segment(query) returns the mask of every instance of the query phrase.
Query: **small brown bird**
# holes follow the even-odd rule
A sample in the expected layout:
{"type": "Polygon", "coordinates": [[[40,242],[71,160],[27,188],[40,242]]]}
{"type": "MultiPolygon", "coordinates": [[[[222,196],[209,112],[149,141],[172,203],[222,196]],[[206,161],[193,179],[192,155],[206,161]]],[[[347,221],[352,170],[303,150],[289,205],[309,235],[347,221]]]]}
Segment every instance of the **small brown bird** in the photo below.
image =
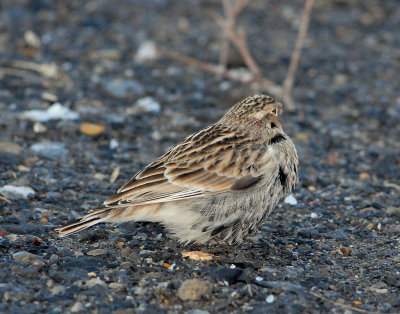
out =
{"type": "Polygon", "coordinates": [[[247,98],[236,104],[217,122],[189,136],[134,176],[119,189],[116,194],[104,202],[103,207],[95,210],[87,215],[72,223],[55,229],[59,236],[63,236],[80,231],[96,224],[104,222],[118,223],[130,221],[147,221],[161,223],[181,242],[205,243],[213,239],[230,243],[241,243],[248,233],[255,230],[271,212],[282,197],[290,192],[298,178],[297,170],[298,160],[296,149],[292,141],[284,132],[277,117],[282,113],[282,105],[273,98],[265,95],[256,95],[247,98]]]}

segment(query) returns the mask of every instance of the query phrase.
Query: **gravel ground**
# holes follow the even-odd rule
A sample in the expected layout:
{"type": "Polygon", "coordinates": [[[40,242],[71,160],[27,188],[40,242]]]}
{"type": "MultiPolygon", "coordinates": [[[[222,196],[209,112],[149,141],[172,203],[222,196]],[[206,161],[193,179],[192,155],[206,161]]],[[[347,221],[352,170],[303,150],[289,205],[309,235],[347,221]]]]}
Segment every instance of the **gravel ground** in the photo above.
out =
{"type": "MultiPolygon", "coordinates": [[[[317,1],[294,89],[297,110],[283,114],[281,122],[298,147],[300,163],[300,183],[293,192],[293,203],[282,202],[254,237],[237,247],[178,246],[159,225],[146,223],[99,226],[67,238],[52,238],[50,231],[101,203],[135,172],[186,135],[216,120],[235,102],[260,90],[243,83],[227,80],[152,53],[152,42],[209,62],[218,60],[218,32],[206,10],[220,11],[219,1],[107,0],[80,1],[4,0],[0,5],[0,313],[59,313],[89,311],[93,313],[185,313],[346,312],[400,313],[400,123],[399,73],[400,69],[400,7],[397,1],[317,1]],[[216,255],[209,261],[195,261],[181,256],[185,250],[199,250],[216,255]]],[[[279,83],[284,79],[304,1],[253,1],[239,19],[247,31],[250,48],[267,77],[279,83]]],[[[240,60],[233,55],[229,66],[241,67],[240,60]]]]}

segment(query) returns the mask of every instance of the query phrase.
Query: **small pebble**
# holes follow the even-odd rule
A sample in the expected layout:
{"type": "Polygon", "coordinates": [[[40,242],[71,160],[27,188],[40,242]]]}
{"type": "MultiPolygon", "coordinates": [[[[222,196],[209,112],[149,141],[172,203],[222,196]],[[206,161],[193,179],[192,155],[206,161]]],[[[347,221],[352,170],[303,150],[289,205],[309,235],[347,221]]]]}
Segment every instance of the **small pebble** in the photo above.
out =
{"type": "Polygon", "coordinates": [[[43,133],[47,131],[47,128],[40,122],[35,122],[33,126],[33,131],[38,134],[39,133],[43,133]]]}
{"type": "Polygon", "coordinates": [[[65,148],[65,144],[60,142],[41,142],[43,143],[38,143],[31,145],[30,149],[37,154],[41,156],[46,157],[50,159],[57,159],[65,157],[69,151],[65,148]]]}
{"type": "Polygon", "coordinates": [[[57,285],[55,286],[50,289],[50,293],[53,295],[56,295],[65,293],[65,292],[67,288],[65,286],[59,285],[57,285]]]}
{"type": "Polygon", "coordinates": [[[153,98],[151,97],[145,97],[136,101],[133,107],[127,109],[126,112],[128,114],[152,113],[157,114],[160,112],[161,108],[160,104],[153,98]]]}
{"type": "Polygon", "coordinates": [[[79,113],[75,112],[64,106],[59,103],[55,103],[50,107],[46,110],[39,110],[35,109],[26,111],[23,113],[22,118],[32,120],[38,122],[46,122],[50,120],[76,120],[80,118],[79,113]]]}
{"type": "Polygon", "coordinates": [[[243,274],[243,270],[238,268],[234,268],[234,269],[224,267],[216,271],[214,275],[215,281],[224,284],[225,286],[229,286],[234,284],[240,281],[240,276],[244,275],[243,274]]]}
{"type": "Polygon", "coordinates": [[[186,280],[179,288],[177,294],[178,298],[182,300],[182,301],[193,300],[197,300],[201,299],[202,296],[210,292],[211,292],[212,285],[210,282],[202,280],[196,279],[192,279],[190,280],[186,280]]]}
{"type": "Polygon", "coordinates": [[[203,310],[197,309],[193,309],[191,310],[185,311],[184,314],[209,314],[210,312],[203,310]]]}
{"type": "Polygon", "coordinates": [[[81,302],[78,301],[77,303],[76,301],[70,309],[70,311],[74,313],[81,312],[86,312],[86,310],[84,306],[83,306],[81,302]]]}
{"type": "Polygon", "coordinates": [[[273,303],[275,298],[274,295],[271,294],[267,296],[265,301],[270,304],[271,303],[273,303]]]}
{"type": "Polygon", "coordinates": [[[11,142],[0,142],[0,152],[3,152],[10,153],[18,155],[21,154],[22,151],[22,147],[19,145],[15,143],[11,142]]]}
{"type": "Polygon", "coordinates": [[[365,180],[370,178],[370,175],[367,173],[361,173],[359,176],[360,179],[365,180]]]}
{"type": "Polygon", "coordinates": [[[43,264],[43,258],[37,255],[25,251],[21,251],[13,254],[13,259],[18,262],[25,263],[31,263],[36,265],[40,265],[43,264]]]}
{"type": "Polygon", "coordinates": [[[92,256],[98,256],[107,254],[107,250],[105,249],[94,249],[89,251],[88,250],[87,255],[92,256]]]}
{"type": "Polygon", "coordinates": [[[38,49],[40,48],[41,44],[40,38],[36,33],[31,30],[27,30],[24,34],[24,39],[27,45],[33,48],[38,49]]]}
{"type": "Polygon", "coordinates": [[[108,80],[106,81],[105,86],[105,90],[112,96],[116,98],[126,98],[130,97],[135,94],[141,94],[145,91],[144,90],[143,86],[138,82],[134,80],[130,79],[121,79],[117,78],[119,79],[108,80]]]}
{"type": "Polygon", "coordinates": [[[109,284],[109,287],[114,290],[122,291],[126,289],[126,285],[125,285],[121,283],[113,282],[109,284]]]}
{"type": "Polygon", "coordinates": [[[292,205],[296,205],[297,203],[297,199],[291,194],[289,194],[289,195],[285,197],[284,202],[284,203],[292,205]]]}
{"type": "Polygon", "coordinates": [[[92,278],[86,281],[85,285],[89,287],[90,288],[96,285],[106,286],[106,283],[102,280],[100,278],[96,277],[97,278],[92,278]]]}
{"type": "Polygon", "coordinates": [[[85,122],[81,124],[80,129],[81,133],[91,136],[96,136],[104,132],[105,131],[105,127],[101,125],[90,123],[85,122]]]}
{"type": "Polygon", "coordinates": [[[186,251],[182,252],[182,258],[188,257],[193,260],[198,261],[208,261],[213,259],[214,257],[214,255],[210,253],[207,253],[199,251],[186,251]]]}
{"type": "Polygon", "coordinates": [[[20,198],[27,199],[30,197],[35,195],[35,191],[30,187],[26,186],[5,185],[0,188],[0,193],[7,197],[8,198],[20,198]]]}
{"type": "Polygon", "coordinates": [[[396,215],[400,216],[400,207],[391,206],[387,208],[386,213],[390,215],[396,215]]]}
{"type": "Polygon", "coordinates": [[[111,139],[109,143],[109,148],[112,150],[114,150],[119,147],[120,144],[119,143],[116,139],[111,139]]]}
{"type": "Polygon", "coordinates": [[[135,55],[135,61],[140,63],[145,62],[152,61],[156,60],[159,56],[159,53],[156,45],[154,42],[149,40],[150,41],[145,41],[141,43],[135,55]]]}
{"type": "Polygon", "coordinates": [[[115,183],[120,173],[120,166],[119,168],[118,166],[114,168],[110,176],[109,181],[111,183],[115,183]]]}

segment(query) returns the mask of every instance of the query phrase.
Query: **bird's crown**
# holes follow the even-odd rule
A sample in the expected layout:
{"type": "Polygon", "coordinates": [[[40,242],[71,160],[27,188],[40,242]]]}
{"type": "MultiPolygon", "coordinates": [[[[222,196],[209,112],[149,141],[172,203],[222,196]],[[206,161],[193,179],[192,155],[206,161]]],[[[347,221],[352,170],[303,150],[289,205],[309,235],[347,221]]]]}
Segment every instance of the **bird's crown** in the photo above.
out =
{"type": "Polygon", "coordinates": [[[267,116],[272,115],[276,117],[280,115],[283,111],[282,104],[277,102],[275,98],[265,95],[255,95],[246,98],[243,100],[237,103],[224,115],[223,120],[228,120],[235,119],[244,120],[253,119],[260,120],[267,116]]]}

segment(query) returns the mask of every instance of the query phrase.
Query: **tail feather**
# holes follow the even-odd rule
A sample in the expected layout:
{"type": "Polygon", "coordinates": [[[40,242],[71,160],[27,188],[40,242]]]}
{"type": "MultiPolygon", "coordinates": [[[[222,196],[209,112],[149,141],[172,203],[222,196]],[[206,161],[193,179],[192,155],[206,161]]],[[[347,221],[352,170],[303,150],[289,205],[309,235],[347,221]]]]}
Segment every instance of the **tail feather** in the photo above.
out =
{"type": "Polygon", "coordinates": [[[101,208],[96,210],[89,214],[66,225],[59,227],[54,230],[56,236],[63,237],[83,230],[97,224],[105,221],[110,211],[115,208],[101,208]]]}

